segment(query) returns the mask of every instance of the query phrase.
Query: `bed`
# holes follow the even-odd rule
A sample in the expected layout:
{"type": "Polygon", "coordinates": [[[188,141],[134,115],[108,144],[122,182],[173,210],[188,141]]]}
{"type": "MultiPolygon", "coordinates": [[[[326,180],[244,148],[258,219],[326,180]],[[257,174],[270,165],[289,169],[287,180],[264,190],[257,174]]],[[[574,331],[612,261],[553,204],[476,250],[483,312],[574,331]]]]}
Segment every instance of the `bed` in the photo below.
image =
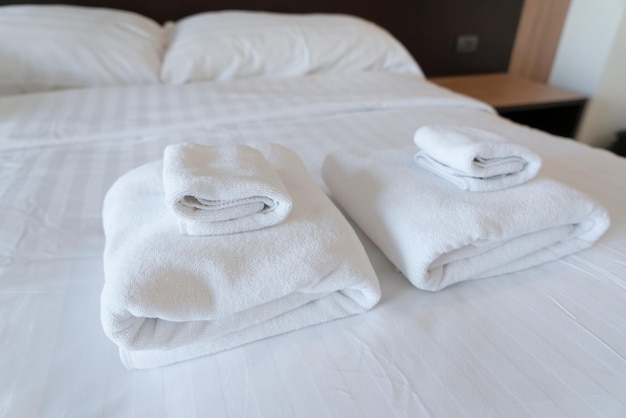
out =
{"type": "MultiPolygon", "coordinates": [[[[65,7],[3,6],[0,10],[0,30],[19,34],[24,41],[18,48],[8,45],[16,38],[2,37],[0,59],[0,286],[0,412],[3,417],[208,417],[360,417],[543,416],[618,417],[626,415],[626,183],[626,161],[612,153],[506,121],[483,103],[436,86],[425,79],[418,62],[386,31],[364,20],[344,15],[280,15],[234,11],[209,12],[164,25],[139,15],[118,10],[65,7]],[[381,297],[367,312],[284,332],[156,367],[120,362],[120,350],[103,331],[101,304],[104,283],[103,254],[107,240],[103,227],[103,199],[120,177],[136,168],[163,158],[164,148],[183,142],[207,145],[277,144],[295,153],[319,188],[331,197],[352,227],[374,270],[381,297]],[[375,236],[367,235],[329,188],[322,171],[328,154],[346,149],[374,152],[413,146],[414,131],[427,124],[482,128],[528,148],[542,158],[541,174],[579,191],[607,210],[611,226],[589,247],[549,262],[494,277],[459,282],[437,291],[419,290],[382,252],[375,236]]],[[[251,255],[237,254],[242,263],[251,255]]]]}

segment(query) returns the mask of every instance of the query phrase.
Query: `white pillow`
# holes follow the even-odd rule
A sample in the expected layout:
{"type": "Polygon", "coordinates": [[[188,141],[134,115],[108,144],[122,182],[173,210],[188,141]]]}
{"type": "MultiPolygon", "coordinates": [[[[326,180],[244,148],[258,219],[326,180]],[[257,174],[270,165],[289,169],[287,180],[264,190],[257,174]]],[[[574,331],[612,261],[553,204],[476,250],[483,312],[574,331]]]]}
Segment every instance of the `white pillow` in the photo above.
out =
{"type": "Polygon", "coordinates": [[[166,51],[160,78],[167,83],[178,84],[206,80],[226,80],[255,77],[286,77],[325,72],[348,73],[367,71],[385,71],[423,75],[418,65],[402,45],[386,31],[371,22],[353,16],[321,14],[298,15],[261,12],[224,11],[197,14],[181,20],[175,25],[170,45],[166,51]]]}
{"type": "Polygon", "coordinates": [[[8,93],[29,92],[61,88],[100,85],[117,85],[158,83],[161,60],[165,41],[163,28],[149,18],[130,12],[110,9],[73,6],[16,5],[0,7],[0,92],[8,93]]]}

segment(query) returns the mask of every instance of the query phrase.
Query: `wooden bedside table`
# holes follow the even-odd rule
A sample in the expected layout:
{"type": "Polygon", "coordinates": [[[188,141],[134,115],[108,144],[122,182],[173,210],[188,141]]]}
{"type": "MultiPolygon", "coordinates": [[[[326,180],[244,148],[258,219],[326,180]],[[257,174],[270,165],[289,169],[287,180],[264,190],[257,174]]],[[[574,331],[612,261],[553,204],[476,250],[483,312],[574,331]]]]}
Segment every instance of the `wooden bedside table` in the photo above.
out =
{"type": "Polygon", "coordinates": [[[475,98],[492,105],[500,115],[516,122],[530,126],[560,136],[573,137],[575,133],[583,110],[587,100],[585,96],[555,87],[525,79],[506,73],[488,74],[429,78],[429,80],[441,86],[475,98]]]}

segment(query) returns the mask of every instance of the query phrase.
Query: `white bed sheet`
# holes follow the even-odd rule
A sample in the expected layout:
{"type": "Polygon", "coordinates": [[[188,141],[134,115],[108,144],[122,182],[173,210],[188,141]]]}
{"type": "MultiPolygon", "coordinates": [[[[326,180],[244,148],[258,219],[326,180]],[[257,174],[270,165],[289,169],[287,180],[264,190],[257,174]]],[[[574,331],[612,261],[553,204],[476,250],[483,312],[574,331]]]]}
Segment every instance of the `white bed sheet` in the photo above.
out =
{"type": "Polygon", "coordinates": [[[516,125],[492,115],[489,108],[407,76],[371,75],[361,76],[306,77],[299,79],[170,87],[100,89],[38,94],[0,101],[0,415],[7,417],[125,417],[239,417],[334,416],[355,417],[545,416],[626,417],[626,161],[607,152],[516,125]],[[103,281],[101,207],[103,195],[116,178],[129,169],[158,158],[167,144],[184,141],[207,143],[246,143],[273,142],[288,146],[300,155],[321,185],[320,166],[328,152],[345,147],[383,148],[410,145],[415,128],[433,122],[477,126],[501,133],[541,154],[547,173],[589,194],[608,209],[613,225],[592,248],[560,260],[514,274],[459,284],[433,294],[414,288],[361,233],[362,239],[380,280],[383,294],[380,304],[366,314],[300,330],[180,364],[150,370],[128,371],[121,365],[116,346],[103,335],[99,317],[99,299],[103,281]]]}

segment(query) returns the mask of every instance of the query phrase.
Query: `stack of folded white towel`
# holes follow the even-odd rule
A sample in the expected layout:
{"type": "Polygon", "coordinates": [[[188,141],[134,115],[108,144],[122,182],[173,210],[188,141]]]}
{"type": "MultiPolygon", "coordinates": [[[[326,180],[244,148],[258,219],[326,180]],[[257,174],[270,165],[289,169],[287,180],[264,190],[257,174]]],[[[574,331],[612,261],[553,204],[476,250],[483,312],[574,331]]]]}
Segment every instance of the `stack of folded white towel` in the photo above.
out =
{"type": "Polygon", "coordinates": [[[440,125],[427,125],[417,130],[414,136],[414,142],[421,149],[415,156],[416,163],[445,179],[463,190],[472,191],[493,191],[519,185],[533,178],[542,166],[540,157],[525,147],[508,141],[503,137],[492,132],[477,128],[440,125]]]}
{"type": "Polygon", "coordinates": [[[106,238],[104,257],[105,281],[101,299],[101,318],[105,334],[119,346],[122,361],[127,368],[156,367],[212,353],[296,329],[367,311],[380,299],[379,284],[360,241],[346,220],[310,176],[297,156],[279,145],[248,146],[240,145],[214,147],[190,144],[168,146],[162,159],[137,168],[120,177],[107,193],[103,209],[103,222],[106,238]]]}
{"type": "Polygon", "coordinates": [[[259,150],[245,145],[225,146],[200,146],[196,144],[182,144],[167,147],[164,152],[163,163],[163,183],[166,203],[178,220],[180,232],[189,235],[219,235],[256,230],[282,222],[290,213],[292,206],[291,198],[277,173],[259,150]]]}
{"type": "Polygon", "coordinates": [[[609,225],[609,216],[603,208],[576,190],[547,177],[536,176],[541,160],[528,149],[505,141],[493,134],[471,128],[435,126],[422,128],[416,132],[415,141],[420,147],[416,155],[415,147],[378,151],[338,151],[328,156],[323,167],[323,176],[335,199],[406,277],[418,288],[435,291],[464,280],[489,277],[520,270],[553,260],[588,247],[603,234],[609,225]]]}

